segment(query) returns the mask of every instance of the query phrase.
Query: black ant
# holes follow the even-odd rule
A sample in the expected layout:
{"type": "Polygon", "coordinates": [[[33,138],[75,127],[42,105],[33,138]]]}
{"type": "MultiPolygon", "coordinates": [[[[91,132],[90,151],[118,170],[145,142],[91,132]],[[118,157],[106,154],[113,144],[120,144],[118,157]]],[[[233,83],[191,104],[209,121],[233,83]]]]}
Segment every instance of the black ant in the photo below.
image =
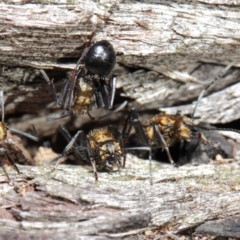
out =
{"type": "Polygon", "coordinates": [[[116,55],[112,44],[106,40],[99,41],[91,45],[92,40],[94,33],[93,33],[86,45],[86,46],[73,71],[70,79],[65,82],[61,95],[58,98],[53,82],[48,77],[44,70],[40,70],[43,76],[49,85],[53,93],[55,99],[57,103],[63,110],[61,114],[54,117],[48,117],[48,120],[52,120],[62,118],[74,114],[82,114],[87,113],[92,120],[96,120],[110,115],[111,114],[119,111],[126,106],[127,102],[126,101],[110,113],[100,117],[101,118],[95,118],[90,115],[91,108],[94,102],[97,108],[103,108],[108,110],[112,109],[115,96],[116,86],[116,78],[111,73],[116,63],[116,55]]]}
{"type": "Polygon", "coordinates": [[[207,145],[215,146],[217,144],[208,140],[204,135],[199,129],[208,130],[212,130],[231,131],[235,132],[240,133],[240,131],[234,129],[220,128],[207,128],[200,126],[194,124],[193,120],[196,109],[198,104],[208,89],[229,70],[234,63],[234,62],[223,69],[220,73],[200,94],[194,108],[192,113],[191,118],[185,116],[178,112],[174,115],[170,115],[162,112],[143,123],[140,122],[138,116],[137,111],[133,108],[128,116],[124,127],[124,131],[126,135],[123,137],[126,139],[128,138],[133,126],[135,130],[135,133],[138,137],[140,143],[144,146],[148,146],[153,149],[162,148],[166,151],[169,161],[172,165],[177,166],[173,160],[169,151],[169,147],[174,145],[177,141],[184,141],[188,142],[194,139],[196,139],[202,142],[207,145]]]}
{"type": "MultiPolygon", "coordinates": [[[[56,162],[55,169],[58,164],[61,158],[68,155],[73,153],[77,159],[87,163],[91,162],[92,167],[94,173],[95,181],[98,181],[98,177],[97,170],[111,172],[117,170],[121,168],[125,168],[126,158],[126,150],[133,150],[138,149],[145,150],[151,152],[150,147],[124,148],[124,141],[122,132],[118,130],[118,129],[111,125],[101,128],[93,130],[87,135],[81,130],[76,133],[73,138],[66,129],[60,124],[58,130],[65,138],[69,142],[61,155],[55,159],[51,161],[51,163],[56,162]]],[[[151,154],[148,155],[151,156],[151,154]]]]}
{"type": "MultiPolygon", "coordinates": [[[[35,134],[35,136],[28,133],[26,133],[16,129],[8,127],[6,123],[4,121],[5,112],[4,109],[4,95],[2,90],[0,90],[0,102],[2,114],[2,118],[0,124],[0,144],[2,145],[0,148],[0,155],[6,155],[9,160],[14,167],[17,172],[20,173],[19,169],[18,168],[15,164],[13,160],[8,152],[8,149],[4,148],[4,142],[7,138],[7,133],[8,131],[22,135],[35,141],[39,141],[39,139],[36,135],[36,131],[34,127],[33,129],[35,134]]],[[[10,183],[10,178],[5,168],[1,158],[0,159],[0,163],[10,183]]]]}

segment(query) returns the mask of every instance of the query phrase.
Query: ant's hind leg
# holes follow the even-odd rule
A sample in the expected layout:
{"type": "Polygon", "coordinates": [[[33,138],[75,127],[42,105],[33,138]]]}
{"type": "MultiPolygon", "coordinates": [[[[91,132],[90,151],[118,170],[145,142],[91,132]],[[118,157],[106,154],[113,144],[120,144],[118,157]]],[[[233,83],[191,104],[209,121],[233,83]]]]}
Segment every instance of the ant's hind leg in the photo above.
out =
{"type": "Polygon", "coordinates": [[[144,146],[149,146],[147,137],[139,120],[137,112],[134,108],[132,108],[130,113],[129,114],[125,124],[122,133],[123,131],[123,141],[125,145],[130,134],[132,127],[134,127],[137,135],[139,136],[141,144],[144,146]]]}
{"type": "MultiPolygon", "coordinates": [[[[20,172],[13,159],[12,158],[4,148],[0,148],[0,155],[4,155],[5,154],[10,162],[14,168],[18,173],[19,175],[20,173],[20,172]]],[[[9,182],[11,182],[11,180],[2,161],[2,159],[0,159],[0,164],[4,172],[7,177],[9,182]]]]}
{"type": "Polygon", "coordinates": [[[169,162],[175,167],[179,167],[177,165],[172,158],[168,147],[166,142],[157,125],[155,124],[153,124],[154,131],[155,135],[158,139],[163,145],[168,157],[169,162]]]}

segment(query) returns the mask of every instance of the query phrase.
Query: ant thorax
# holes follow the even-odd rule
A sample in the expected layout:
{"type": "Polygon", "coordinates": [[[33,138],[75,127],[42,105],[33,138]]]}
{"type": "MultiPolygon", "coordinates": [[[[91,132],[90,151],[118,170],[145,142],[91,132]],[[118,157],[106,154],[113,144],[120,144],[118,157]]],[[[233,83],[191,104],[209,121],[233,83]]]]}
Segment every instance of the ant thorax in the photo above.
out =
{"type": "Polygon", "coordinates": [[[74,90],[74,96],[71,108],[72,108],[72,112],[75,114],[84,114],[90,111],[91,111],[92,104],[94,100],[93,97],[95,89],[94,91],[94,89],[89,82],[80,77],[80,78],[77,79],[76,84],[74,90]]]}
{"type": "Polygon", "coordinates": [[[176,120],[177,115],[169,115],[163,112],[162,112],[160,113],[152,118],[153,119],[148,120],[144,126],[145,133],[149,140],[151,146],[157,145],[160,148],[164,146],[163,143],[158,142],[156,136],[154,135],[155,133],[153,126],[153,123],[157,124],[157,126],[164,138],[168,147],[174,144],[178,138],[177,137],[174,132],[174,127],[173,127],[176,120]]]}
{"type": "Polygon", "coordinates": [[[5,123],[4,122],[0,122],[0,141],[4,141],[6,139],[7,135],[7,127],[5,123]]]}

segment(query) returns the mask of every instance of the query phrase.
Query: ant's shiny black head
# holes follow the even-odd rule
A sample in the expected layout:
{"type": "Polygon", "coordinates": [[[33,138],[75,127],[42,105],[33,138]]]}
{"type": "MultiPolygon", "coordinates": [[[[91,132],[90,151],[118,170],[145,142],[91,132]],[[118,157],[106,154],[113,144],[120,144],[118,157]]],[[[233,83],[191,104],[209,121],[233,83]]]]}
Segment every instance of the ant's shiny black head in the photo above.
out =
{"type": "Polygon", "coordinates": [[[85,60],[85,65],[88,71],[92,73],[93,74],[97,74],[102,76],[105,75],[109,75],[113,69],[115,65],[116,61],[116,55],[113,47],[108,41],[104,40],[97,42],[90,47],[86,55],[85,60]]]}

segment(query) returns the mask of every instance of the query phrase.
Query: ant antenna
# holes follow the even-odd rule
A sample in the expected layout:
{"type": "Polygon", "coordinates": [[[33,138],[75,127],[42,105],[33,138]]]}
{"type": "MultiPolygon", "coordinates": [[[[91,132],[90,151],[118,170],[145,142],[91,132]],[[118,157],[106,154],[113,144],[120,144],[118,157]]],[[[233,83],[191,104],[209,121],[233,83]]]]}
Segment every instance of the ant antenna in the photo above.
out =
{"type": "Polygon", "coordinates": [[[93,38],[95,34],[93,31],[87,43],[87,47],[84,50],[77,63],[75,68],[72,73],[71,78],[69,80],[70,82],[69,87],[67,91],[68,91],[66,97],[66,106],[69,107],[72,99],[73,97],[73,89],[75,85],[77,76],[78,76],[81,70],[81,67],[80,70],[78,68],[81,62],[85,57],[86,56],[88,51],[93,38]]]}
{"type": "Polygon", "coordinates": [[[235,132],[239,134],[240,134],[240,130],[229,128],[211,128],[200,126],[198,126],[198,128],[209,131],[215,131],[213,130],[218,131],[226,131],[235,132]]]}
{"type": "Polygon", "coordinates": [[[39,137],[35,136],[19,130],[14,128],[8,128],[9,130],[10,131],[14,133],[16,133],[24,136],[35,141],[39,141],[39,137]]]}
{"type": "Polygon", "coordinates": [[[200,101],[203,97],[205,94],[213,84],[221,78],[222,78],[225,73],[237,62],[235,61],[232,62],[224,68],[212,82],[201,92],[194,107],[193,111],[191,115],[191,119],[195,118],[194,117],[195,112],[200,101]]]}
{"type": "Polygon", "coordinates": [[[58,98],[56,93],[55,88],[51,81],[44,70],[42,69],[40,69],[40,71],[44,78],[47,82],[50,87],[52,92],[54,96],[55,101],[58,103],[58,98]]]}

